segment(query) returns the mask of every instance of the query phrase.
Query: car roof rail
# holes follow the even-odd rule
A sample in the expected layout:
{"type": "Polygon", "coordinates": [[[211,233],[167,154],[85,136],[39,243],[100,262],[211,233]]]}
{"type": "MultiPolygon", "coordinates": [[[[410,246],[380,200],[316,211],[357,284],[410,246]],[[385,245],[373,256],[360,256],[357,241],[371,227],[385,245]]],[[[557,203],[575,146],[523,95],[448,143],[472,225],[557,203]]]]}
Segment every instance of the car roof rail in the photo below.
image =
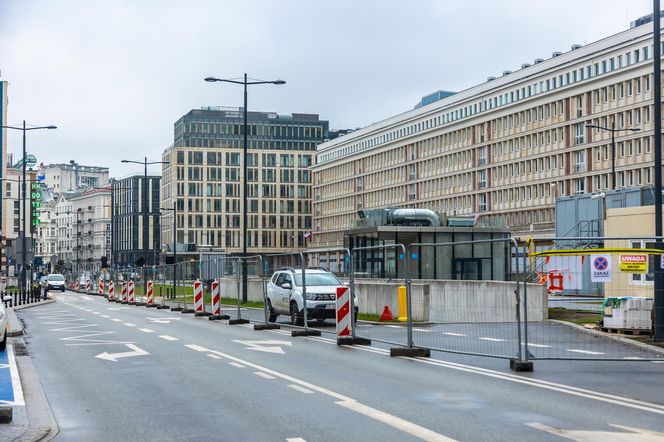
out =
{"type": "Polygon", "coordinates": [[[288,271],[295,272],[295,269],[292,267],[282,267],[275,270],[278,271],[288,271]]]}

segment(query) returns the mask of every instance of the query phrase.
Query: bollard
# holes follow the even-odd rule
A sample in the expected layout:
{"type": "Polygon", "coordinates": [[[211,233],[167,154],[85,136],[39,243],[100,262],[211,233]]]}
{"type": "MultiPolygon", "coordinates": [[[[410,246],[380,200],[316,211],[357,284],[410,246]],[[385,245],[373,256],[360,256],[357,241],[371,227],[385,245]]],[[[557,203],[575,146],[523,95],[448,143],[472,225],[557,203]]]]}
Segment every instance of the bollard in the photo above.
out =
{"type": "Polygon", "coordinates": [[[203,285],[200,280],[196,280],[194,284],[194,316],[208,316],[211,314],[205,310],[204,306],[203,285]]]}
{"type": "Polygon", "coordinates": [[[114,292],[114,284],[113,280],[111,280],[109,281],[108,290],[108,301],[111,302],[115,301],[114,292]]]}
{"type": "Polygon", "coordinates": [[[104,295],[104,286],[103,279],[101,278],[99,278],[98,289],[98,295],[104,295]]]}
{"type": "Polygon", "coordinates": [[[75,291],[78,292],[79,292],[79,284],[80,282],[78,278],[76,281],[75,287],[75,291]]]}
{"type": "Polygon", "coordinates": [[[408,320],[407,313],[407,291],[406,286],[400,285],[398,288],[398,302],[399,314],[398,321],[402,322],[406,322],[408,320]]]}
{"type": "Polygon", "coordinates": [[[122,285],[121,299],[120,303],[123,304],[127,304],[127,282],[123,280],[122,285]]]}
{"type": "Polygon", "coordinates": [[[128,283],[128,299],[127,303],[130,305],[135,305],[135,296],[134,291],[135,287],[133,279],[130,279],[128,283]]]}
{"type": "Polygon", "coordinates": [[[212,314],[207,319],[212,320],[231,319],[229,315],[221,315],[220,298],[220,284],[218,280],[214,280],[211,284],[211,306],[212,314]]]}
{"type": "Polygon", "coordinates": [[[151,308],[157,306],[154,304],[153,293],[153,282],[152,280],[148,280],[147,285],[147,300],[146,307],[151,308]]]}
{"type": "Polygon", "coordinates": [[[91,280],[87,278],[86,279],[86,286],[85,290],[86,294],[89,294],[91,291],[91,280]]]}

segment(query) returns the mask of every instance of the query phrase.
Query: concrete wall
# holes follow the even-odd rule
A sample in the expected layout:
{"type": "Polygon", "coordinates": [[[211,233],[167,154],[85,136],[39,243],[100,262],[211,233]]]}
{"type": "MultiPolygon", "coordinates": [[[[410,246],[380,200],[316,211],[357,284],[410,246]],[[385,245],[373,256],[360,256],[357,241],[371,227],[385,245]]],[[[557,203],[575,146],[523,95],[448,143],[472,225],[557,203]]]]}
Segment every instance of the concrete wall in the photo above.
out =
{"type": "MultiPolygon", "coordinates": [[[[418,280],[412,283],[411,292],[413,315],[414,320],[452,323],[467,322],[516,322],[516,298],[514,294],[515,283],[499,281],[474,281],[418,280]]],[[[387,282],[383,279],[362,279],[355,281],[355,292],[358,298],[359,309],[360,313],[381,314],[385,306],[389,306],[394,316],[399,316],[399,310],[397,290],[401,282],[387,282]]],[[[545,285],[528,284],[528,321],[541,321],[548,318],[548,299],[545,285]]],[[[262,280],[250,277],[248,281],[248,300],[263,302],[262,280]]],[[[237,280],[232,276],[221,280],[221,297],[237,299],[237,280]]]]}

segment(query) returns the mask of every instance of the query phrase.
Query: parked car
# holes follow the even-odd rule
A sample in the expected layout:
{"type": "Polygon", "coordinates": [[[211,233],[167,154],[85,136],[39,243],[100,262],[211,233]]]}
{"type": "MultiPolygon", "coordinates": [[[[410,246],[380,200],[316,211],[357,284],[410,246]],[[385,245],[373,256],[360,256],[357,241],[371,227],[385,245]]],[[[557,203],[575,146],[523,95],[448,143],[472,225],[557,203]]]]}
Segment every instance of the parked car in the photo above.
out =
{"type": "Polygon", "coordinates": [[[64,275],[60,274],[51,274],[47,276],[46,286],[46,290],[60,290],[64,293],[66,287],[64,275]]]}
{"type": "MultiPolygon", "coordinates": [[[[279,315],[289,315],[293,325],[304,325],[304,311],[302,269],[285,268],[274,272],[267,285],[267,298],[269,318],[269,322],[275,322],[279,315]]],[[[336,318],[336,288],[345,285],[333,274],[323,269],[305,269],[307,313],[307,318],[322,320],[336,318]]],[[[354,296],[355,314],[356,319],[358,310],[356,296],[354,296]]]]}
{"type": "Polygon", "coordinates": [[[7,339],[8,321],[6,312],[5,301],[11,300],[11,296],[5,295],[2,302],[0,302],[0,351],[6,351],[7,339]]]}

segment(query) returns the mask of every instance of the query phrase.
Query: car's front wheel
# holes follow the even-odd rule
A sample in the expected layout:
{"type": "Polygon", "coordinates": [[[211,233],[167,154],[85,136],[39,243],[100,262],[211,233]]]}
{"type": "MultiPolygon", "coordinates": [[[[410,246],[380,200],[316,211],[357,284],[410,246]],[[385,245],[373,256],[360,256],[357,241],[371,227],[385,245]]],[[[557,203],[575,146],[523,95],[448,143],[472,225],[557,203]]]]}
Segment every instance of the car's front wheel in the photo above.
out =
{"type": "Polygon", "coordinates": [[[301,326],[304,324],[304,320],[303,316],[300,312],[295,302],[290,303],[290,311],[291,325],[294,325],[301,326]]]}

